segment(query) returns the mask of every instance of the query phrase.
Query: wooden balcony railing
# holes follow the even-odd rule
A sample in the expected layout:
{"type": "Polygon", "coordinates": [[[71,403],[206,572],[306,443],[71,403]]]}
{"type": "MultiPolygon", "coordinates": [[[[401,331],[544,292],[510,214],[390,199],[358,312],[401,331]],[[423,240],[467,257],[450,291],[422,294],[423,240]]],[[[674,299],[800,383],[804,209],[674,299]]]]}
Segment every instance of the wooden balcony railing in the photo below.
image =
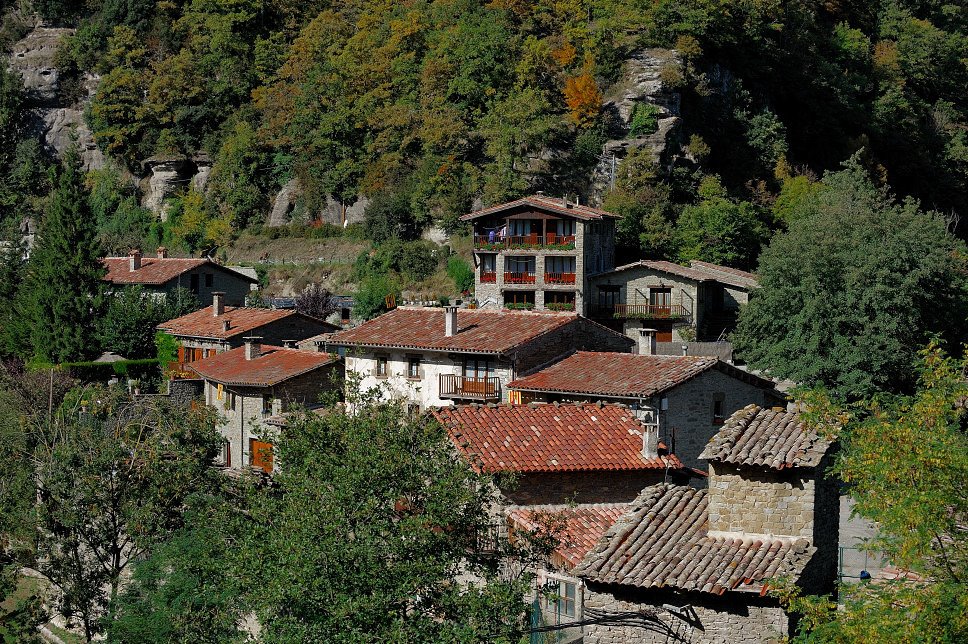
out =
{"type": "Polygon", "coordinates": [[[484,235],[474,235],[474,248],[480,250],[492,250],[497,251],[509,248],[517,249],[550,247],[559,248],[574,248],[576,240],[575,235],[558,235],[554,233],[548,233],[542,237],[541,233],[533,233],[525,235],[512,235],[502,238],[496,235],[492,237],[490,234],[484,235]]]}
{"type": "Polygon", "coordinates": [[[486,400],[499,398],[500,392],[500,380],[496,377],[468,377],[449,374],[439,374],[439,397],[444,398],[453,398],[486,400]]]}
{"type": "Polygon", "coordinates": [[[530,271],[526,272],[504,272],[504,282],[508,284],[534,284],[536,280],[534,271],[530,271]]]}
{"type": "Polygon", "coordinates": [[[480,283],[496,283],[496,272],[481,272],[480,277],[480,283]]]}
{"type": "Polygon", "coordinates": [[[189,363],[183,362],[169,362],[166,367],[165,371],[169,378],[174,380],[185,379],[197,379],[199,378],[198,374],[188,367],[189,363]]]}
{"type": "Polygon", "coordinates": [[[665,305],[643,304],[615,304],[613,309],[612,316],[616,318],[664,319],[684,319],[689,317],[690,313],[688,309],[680,304],[665,305]]]}
{"type": "Polygon", "coordinates": [[[544,279],[545,283],[550,284],[575,284],[576,279],[576,275],[574,272],[566,273],[561,273],[545,272],[544,279]]]}

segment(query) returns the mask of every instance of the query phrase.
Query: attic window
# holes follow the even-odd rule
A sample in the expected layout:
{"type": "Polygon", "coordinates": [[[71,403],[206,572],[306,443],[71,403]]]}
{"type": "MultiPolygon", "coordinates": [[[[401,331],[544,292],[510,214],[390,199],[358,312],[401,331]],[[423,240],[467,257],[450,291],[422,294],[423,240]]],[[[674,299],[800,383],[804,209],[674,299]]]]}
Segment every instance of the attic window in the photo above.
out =
{"type": "Polygon", "coordinates": [[[713,394],[713,417],[712,421],[714,425],[721,425],[725,422],[724,405],[724,400],[725,396],[723,392],[717,392],[713,394]]]}

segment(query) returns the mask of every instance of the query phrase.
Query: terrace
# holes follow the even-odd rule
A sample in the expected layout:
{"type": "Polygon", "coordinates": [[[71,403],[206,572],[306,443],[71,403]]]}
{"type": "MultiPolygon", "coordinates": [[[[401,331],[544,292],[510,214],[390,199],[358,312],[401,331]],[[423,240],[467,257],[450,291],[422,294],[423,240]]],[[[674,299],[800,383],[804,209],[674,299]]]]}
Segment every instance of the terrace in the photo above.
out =
{"type": "Polygon", "coordinates": [[[690,310],[681,304],[625,304],[618,303],[610,305],[600,305],[595,308],[595,314],[600,317],[610,317],[618,319],[652,319],[675,320],[688,320],[691,315],[690,310]]]}
{"type": "Polygon", "coordinates": [[[500,398],[500,379],[496,377],[469,377],[450,374],[439,374],[439,397],[443,399],[496,400],[500,398]]]}

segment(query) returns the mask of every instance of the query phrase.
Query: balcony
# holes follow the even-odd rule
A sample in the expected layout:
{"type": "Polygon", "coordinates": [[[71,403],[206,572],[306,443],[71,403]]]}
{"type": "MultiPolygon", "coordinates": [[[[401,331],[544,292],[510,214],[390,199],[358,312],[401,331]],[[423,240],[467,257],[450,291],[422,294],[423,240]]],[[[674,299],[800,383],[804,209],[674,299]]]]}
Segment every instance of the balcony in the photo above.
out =
{"type": "Polygon", "coordinates": [[[199,377],[197,373],[188,366],[188,362],[169,362],[164,370],[168,377],[173,380],[194,379],[198,379],[199,377]]]}
{"type": "Polygon", "coordinates": [[[504,280],[505,284],[534,284],[536,281],[536,276],[534,271],[529,271],[525,272],[504,272],[504,280]]]}
{"type": "Polygon", "coordinates": [[[603,306],[597,307],[597,314],[603,317],[612,317],[618,319],[647,319],[688,320],[691,312],[681,304],[666,305],[644,304],[615,304],[611,307],[603,306]]]}
{"type": "Polygon", "coordinates": [[[546,284],[559,284],[574,285],[576,281],[576,273],[572,272],[568,273],[560,273],[546,272],[544,276],[544,280],[546,284]]]}
{"type": "Polygon", "coordinates": [[[496,272],[480,272],[480,283],[496,283],[496,272]]]}
{"type": "Polygon", "coordinates": [[[439,377],[439,397],[453,399],[492,400],[498,399],[500,395],[500,380],[496,377],[468,377],[442,373],[439,377]]]}
{"type": "Polygon", "coordinates": [[[508,249],[536,249],[559,250],[573,250],[575,246],[575,235],[558,235],[554,233],[548,233],[543,236],[539,233],[533,233],[526,235],[518,235],[506,236],[502,239],[497,236],[487,235],[474,235],[474,249],[479,250],[488,250],[497,252],[508,249]]]}

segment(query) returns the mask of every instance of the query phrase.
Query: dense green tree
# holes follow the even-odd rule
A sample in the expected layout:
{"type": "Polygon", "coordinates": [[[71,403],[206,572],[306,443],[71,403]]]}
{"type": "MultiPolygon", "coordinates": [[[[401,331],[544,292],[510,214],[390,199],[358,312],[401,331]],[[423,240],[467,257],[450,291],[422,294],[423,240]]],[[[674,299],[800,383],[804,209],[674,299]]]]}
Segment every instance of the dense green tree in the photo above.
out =
{"type": "Polygon", "coordinates": [[[746,201],[736,202],[727,197],[717,179],[708,177],[700,187],[701,200],[698,204],[687,206],[677,220],[675,233],[679,259],[685,263],[693,259],[742,268],[751,268],[766,237],[766,229],[755,206],[746,201]]]}
{"type": "Polygon", "coordinates": [[[100,260],[102,252],[97,241],[96,224],[89,210],[77,148],[72,146],[67,153],[39,231],[39,238],[28,263],[26,280],[17,298],[17,312],[27,331],[28,343],[19,349],[24,357],[56,362],[75,360],[95,354],[98,349],[95,325],[103,304],[103,277],[105,270],[100,260]]]}
{"type": "Polygon", "coordinates": [[[188,289],[182,288],[165,293],[163,298],[146,291],[140,286],[131,286],[120,289],[109,296],[104,316],[99,320],[98,331],[101,349],[117,353],[129,359],[141,359],[154,357],[156,353],[154,342],[157,325],[196,310],[200,306],[197,298],[188,289]]]}
{"type": "Polygon", "coordinates": [[[843,171],[826,175],[821,189],[804,196],[792,217],[789,231],[776,236],[761,257],[758,272],[762,284],[742,313],[734,339],[739,355],[753,366],[809,386],[822,385],[848,399],[869,396],[878,390],[903,391],[913,386],[915,353],[932,332],[956,341],[963,332],[968,300],[965,245],[947,232],[945,222],[935,215],[922,213],[915,202],[896,203],[884,189],[875,186],[854,158],[843,171]]]}
{"type": "Polygon", "coordinates": [[[814,404],[812,414],[837,419],[843,426],[840,435],[842,450],[835,469],[856,502],[855,511],[878,526],[878,533],[867,545],[901,570],[921,576],[887,583],[849,583],[841,586],[839,600],[843,605],[838,611],[828,597],[802,597],[785,587],[779,593],[802,618],[795,642],[873,643],[888,641],[921,642],[954,642],[968,639],[968,597],[963,593],[968,572],[968,531],[964,530],[968,512],[968,498],[963,485],[968,472],[968,440],[964,400],[968,394],[964,375],[968,366],[968,356],[958,361],[946,356],[934,342],[920,354],[918,387],[912,396],[880,397],[844,410],[824,404],[814,404]]]}

